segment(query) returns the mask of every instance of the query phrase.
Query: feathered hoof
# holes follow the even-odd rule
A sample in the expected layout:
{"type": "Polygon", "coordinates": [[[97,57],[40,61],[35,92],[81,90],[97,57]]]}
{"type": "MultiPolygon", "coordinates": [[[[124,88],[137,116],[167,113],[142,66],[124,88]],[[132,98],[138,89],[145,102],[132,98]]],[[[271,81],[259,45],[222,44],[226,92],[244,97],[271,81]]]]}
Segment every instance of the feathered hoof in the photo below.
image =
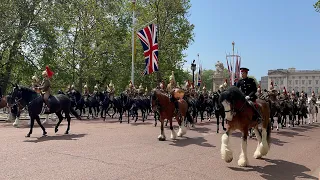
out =
{"type": "Polygon", "coordinates": [[[158,138],[159,141],[165,141],[166,139],[167,138],[163,135],[159,135],[158,138]]]}

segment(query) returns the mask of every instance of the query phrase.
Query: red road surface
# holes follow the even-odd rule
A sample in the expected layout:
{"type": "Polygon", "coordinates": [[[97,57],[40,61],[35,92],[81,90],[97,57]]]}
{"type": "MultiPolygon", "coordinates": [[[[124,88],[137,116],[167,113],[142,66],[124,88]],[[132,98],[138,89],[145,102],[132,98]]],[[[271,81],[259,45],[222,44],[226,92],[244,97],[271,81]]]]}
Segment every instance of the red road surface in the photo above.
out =
{"type": "Polygon", "coordinates": [[[170,129],[165,129],[167,141],[161,142],[157,140],[160,130],[158,122],[158,127],[153,127],[153,121],[149,120],[144,123],[140,122],[128,124],[120,124],[114,120],[103,121],[99,120],[91,120],[81,121],[73,120],[71,126],[70,135],[63,135],[66,128],[66,122],[64,121],[57,134],[54,134],[53,124],[46,125],[49,137],[41,137],[41,129],[36,125],[31,138],[24,138],[28,131],[27,121],[21,121],[25,125],[20,128],[14,128],[11,123],[0,123],[0,140],[1,144],[0,149],[0,179],[28,179],[33,180],[42,179],[67,180],[93,179],[110,180],[138,180],[142,179],[149,180],[234,180],[248,179],[255,180],[264,179],[281,180],[304,179],[317,179],[320,169],[320,123],[281,130],[279,132],[273,131],[271,150],[265,159],[257,160],[252,157],[257,144],[255,139],[249,139],[248,144],[248,151],[250,167],[244,168],[238,167],[237,162],[240,151],[241,140],[238,133],[234,133],[230,140],[234,156],[232,163],[227,163],[222,160],[220,154],[220,140],[222,133],[216,134],[216,126],[214,122],[205,121],[196,125],[196,128],[188,131],[186,137],[170,140],[170,129]]]}

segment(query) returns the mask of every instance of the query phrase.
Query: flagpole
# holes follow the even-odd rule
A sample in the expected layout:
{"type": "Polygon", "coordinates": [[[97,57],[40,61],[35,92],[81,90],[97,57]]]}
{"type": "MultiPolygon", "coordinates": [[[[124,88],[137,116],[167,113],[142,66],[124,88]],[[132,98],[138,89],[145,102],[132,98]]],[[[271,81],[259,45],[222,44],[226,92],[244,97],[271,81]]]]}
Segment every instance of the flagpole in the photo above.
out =
{"type": "Polygon", "coordinates": [[[134,86],[134,57],[135,45],[134,41],[135,37],[134,39],[135,35],[135,8],[136,0],[132,0],[133,11],[132,16],[132,59],[131,78],[132,83],[134,86]]]}
{"type": "Polygon", "coordinates": [[[233,53],[232,58],[232,66],[234,69],[232,69],[232,85],[234,85],[234,72],[236,68],[235,69],[234,63],[234,55],[235,57],[234,50],[235,43],[233,40],[232,44],[233,48],[232,49],[233,53]]]}
{"type": "Polygon", "coordinates": [[[199,70],[197,80],[198,88],[199,90],[202,82],[202,79],[200,85],[199,83],[199,75],[201,79],[201,73],[200,75],[201,72],[200,67],[201,67],[199,59],[199,53],[197,54],[199,66],[199,70]]]}

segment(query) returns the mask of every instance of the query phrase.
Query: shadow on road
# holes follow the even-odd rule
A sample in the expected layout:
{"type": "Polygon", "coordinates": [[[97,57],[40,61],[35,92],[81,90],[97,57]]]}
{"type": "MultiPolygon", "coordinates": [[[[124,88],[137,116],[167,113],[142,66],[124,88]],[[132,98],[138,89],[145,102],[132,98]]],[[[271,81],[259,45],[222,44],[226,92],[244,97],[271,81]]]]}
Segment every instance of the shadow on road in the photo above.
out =
{"type": "Polygon", "coordinates": [[[183,139],[178,139],[169,144],[170,145],[176,146],[183,147],[190,145],[196,145],[204,147],[216,147],[210,144],[206,142],[208,141],[203,137],[191,138],[186,137],[183,139]]]}
{"type": "Polygon", "coordinates": [[[48,141],[57,140],[78,140],[78,139],[83,137],[87,135],[88,134],[71,134],[67,135],[63,134],[65,135],[49,136],[41,137],[37,137],[34,139],[30,139],[22,141],[25,142],[31,142],[36,143],[48,141]]]}
{"type": "Polygon", "coordinates": [[[260,173],[260,176],[265,179],[270,180],[280,179],[287,180],[294,180],[298,178],[311,179],[318,179],[310,175],[306,174],[306,172],[311,171],[310,169],[302,165],[291,162],[285,161],[286,160],[281,160],[261,159],[274,164],[263,166],[265,167],[257,166],[250,166],[246,168],[230,167],[229,167],[231,170],[244,172],[253,171],[260,173]]]}
{"type": "Polygon", "coordinates": [[[299,136],[306,136],[304,135],[303,135],[297,132],[291,131],[281,131],[277,132],[278,135],[290,137],[299,136]]]}

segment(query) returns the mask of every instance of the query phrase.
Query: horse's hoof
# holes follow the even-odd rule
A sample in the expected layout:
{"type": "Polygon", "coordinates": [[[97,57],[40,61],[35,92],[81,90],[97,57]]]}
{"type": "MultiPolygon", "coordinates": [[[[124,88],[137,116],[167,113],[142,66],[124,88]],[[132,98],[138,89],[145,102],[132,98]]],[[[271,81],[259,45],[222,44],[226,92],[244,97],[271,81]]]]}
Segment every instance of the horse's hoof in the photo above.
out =
{"type": "Polygon", "coordinates": [[[59,132],[58,131],[58,128],[55,128],[55,133],[59,132]]]}
{"type": "Polygon", "coordinates": [[[67,131],[63,134],[69,134],[69,132],[67,131]]]}
{"type": "Polygon", "coordinates": [[[219,131],[219,130],[217,130],[216,132],[218,135],[219,131]]]}
{"type": "Polygon", "coordinates": [[[165,141],[166,139],[166,137],[162,135],[159,135],[158,138],[159,141],[165,141]]]}
{"type": "Polygon", "coordinates": [[[45,132],[44,131],[43,136],[47,136],[47,132],[45,132]]]}
{"type": "Polygon", "coordinates": [[[30,134],[28,134],[24,137],[30,137],[30,134]]]}
{"type": "Polygon", "coordinates": [[[225,131],[228,129],[224,128],[222,129],[225,131]]]}

